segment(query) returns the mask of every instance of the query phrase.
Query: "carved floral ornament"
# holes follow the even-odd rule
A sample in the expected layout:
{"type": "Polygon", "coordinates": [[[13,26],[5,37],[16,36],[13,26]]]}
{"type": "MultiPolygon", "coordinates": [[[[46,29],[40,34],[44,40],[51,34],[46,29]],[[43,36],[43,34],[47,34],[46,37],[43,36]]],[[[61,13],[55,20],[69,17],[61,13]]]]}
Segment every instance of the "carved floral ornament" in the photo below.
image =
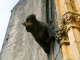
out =
{"type": "Polygon", "coordinates": [[[60,23],[61,23],[61,28],[65,30],[67,30],[71,27],[78,28],[80,28],[80,14],[73,12],[69,12],[71,11],[67,12],[63,15],[60,23]]]}
{"type": "Polygon", "coordinates": [[[58,39],[68,38],[68,33],[67,35],[68,30],[72,27],[72,28],[76,28],[80,30],[80,14],[73,12],[67,11],[69,12],[67,12],[63,15],[61,20],[60,23],[60,31],[59,29],[56,35],[58,39]]]}

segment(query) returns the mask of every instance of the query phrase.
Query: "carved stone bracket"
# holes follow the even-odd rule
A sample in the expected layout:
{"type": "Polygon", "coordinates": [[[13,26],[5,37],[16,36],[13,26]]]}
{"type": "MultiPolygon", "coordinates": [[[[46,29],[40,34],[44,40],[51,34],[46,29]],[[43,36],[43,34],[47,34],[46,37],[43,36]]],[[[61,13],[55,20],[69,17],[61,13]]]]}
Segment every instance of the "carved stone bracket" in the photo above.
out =
{"type": "Polygon", "coordinates": [[[60,30],[56,31],[56,39],[62,40],[63,37],[64,39],[64,35],[66,37],[67,36],[64,30],[62,29],[58,29],[60,30]]]}
{"type": "Polygon", "coordinates": [[[61,40],[67,40],[67,35],[65,31],[61,29],[59,29],[56,33],[56,38],[57,42],[63,44],[61,43],[66,43],[61,40]]]}
{"type": "Polygon", "coordinates": [[[61,28],[65,30],[66,32],[70,27],[77,28],[80,30],[80,14],[73,12],[69,12],[71,11],[67,12],[63,15],[60,23],[61,23],[61,28]]]}
{"type": "Polygon", "coordinates": [[[68,31],[72,26],[72,28],[76,28],[80,30],[80,14],[73,12],[67,11],[69,12],[67,12],[63,15],[61,20],[60,21],[60,30],[57,31],[56,36],[58,40],[62,40],[62,39],[66,40],[67,37],[68,39],[68,31]]]}

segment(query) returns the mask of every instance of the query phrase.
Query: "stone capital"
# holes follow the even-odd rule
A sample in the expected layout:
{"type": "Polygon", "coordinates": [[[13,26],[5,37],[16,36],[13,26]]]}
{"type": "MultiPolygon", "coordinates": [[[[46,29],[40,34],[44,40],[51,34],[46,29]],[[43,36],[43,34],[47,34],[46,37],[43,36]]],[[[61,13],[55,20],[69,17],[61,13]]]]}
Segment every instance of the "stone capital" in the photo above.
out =
{"type": "Polygon", "coordinates": [[[71,11],[67,12],[62,16],[62,18],[60,22],[62,30],[63,29],[67,30],[71,27],[80,29],[80,14],[73,12],[69,12],[71,11]]]}
{"type": "Polygon", "coordinates": [[[57,33],[58,40],[59,39],[64,39],[67,40],[64,38],[68,38],[68,32],[71,27],[74,28],[76,28],[80,30],[80,14],[73,12],[68,11],[69,12],[65,12],[67,13],[63,14],[61,21],[60,19],[60,29],[57,33]]]}

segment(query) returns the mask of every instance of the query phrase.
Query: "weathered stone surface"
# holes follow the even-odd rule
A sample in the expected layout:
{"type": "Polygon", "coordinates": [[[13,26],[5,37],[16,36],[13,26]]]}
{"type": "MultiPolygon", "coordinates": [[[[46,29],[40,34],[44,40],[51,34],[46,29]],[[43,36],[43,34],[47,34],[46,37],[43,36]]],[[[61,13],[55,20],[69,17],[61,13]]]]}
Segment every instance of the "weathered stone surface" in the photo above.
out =
{"type": "Polygon", "coordinates": [[[44,7],[44,3],[46,3],[41,0],[20,0],[17,4],[12,10],[12,12],[10,20],[8,27],[5,37],[7,36],[8,35],[9,35],[8,38],[8,40],[5,38],[4,41],[2,50],[0,56],[0,60],[48,60],[47,54],[43,51],[43,50],[35,41],[31,34],[26,32],[26,31],[23,25],[22,26],[22,21],[30,14],[35,14],[36,15],[38,20],[43,21],[45,22],[46,20],[45,21],[46,17],[45,19],[45,14],[43,14],[43,11],[46,10],[42,7],[44,7]]]}

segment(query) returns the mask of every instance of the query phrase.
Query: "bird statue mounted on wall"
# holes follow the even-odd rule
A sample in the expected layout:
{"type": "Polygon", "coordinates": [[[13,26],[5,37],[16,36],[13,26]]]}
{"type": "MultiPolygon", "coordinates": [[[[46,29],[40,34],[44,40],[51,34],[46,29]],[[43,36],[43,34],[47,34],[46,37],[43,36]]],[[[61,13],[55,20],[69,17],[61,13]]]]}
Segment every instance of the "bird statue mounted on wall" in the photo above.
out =
{"type": "Polygon", "coordinates": [[[31,33],[35,39],[35,40],[43,49],[47,54],[49,54],[51,49],[52,44],[55,40],[55,38],[54,34],[55,34],[51,28],[49,27],[51,26],[47,26],[49,25],[45,23],[37,20],[35,14],[32,14],[28,16],[22,23],[25,27],[27,32],[31,32],[31,33]]]}

